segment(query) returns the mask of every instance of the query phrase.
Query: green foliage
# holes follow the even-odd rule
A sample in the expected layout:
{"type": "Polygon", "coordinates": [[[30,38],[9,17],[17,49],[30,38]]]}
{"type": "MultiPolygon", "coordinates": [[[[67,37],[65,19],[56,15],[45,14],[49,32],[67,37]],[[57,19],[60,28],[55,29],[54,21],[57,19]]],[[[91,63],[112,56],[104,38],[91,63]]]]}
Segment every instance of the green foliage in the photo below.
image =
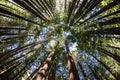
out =
{"type": "Polygon", "coordinates": [[[65,3],[64,5],[65,0],[61,0],[59,3],[59,0],[30,0],[12,0],[12,2],[7,0],[0,0],[0,80],[7,80],[11,79],[12,80],[16,79],[17,80],[26,79],[30,76],[33,80],[39,69],[39,67],[43,65],[46,58],[49,54],[51,50],[55,50],[54,61],[50,62],[49,70],[46,73],[45,79],[49,77],[49,73],[54,73],[53,69],[56,69],[54,78],[57,80],[68,80],[67,60],[66,53],[67,51],[65,45],[65,41],[67,38],[71,55],[75,64],[75,68],[77,66],[80,78],[85,78],[81,75],[81,71],[78,66],[77,61],[81,62],[84,70],[88,78],[92,80],[96,78],[93,73],[87,65],[90,65],[92,69],[97,73],[95,74],[101,75],[102,80],[113,80],[117,79],[105,66],[98,61],[99,60],[109,67],[112,71],[118,75],[120,74],[120,61],[116,61],[115,55],[120,56],[120,11],[119,13],[120,5],[120,1],[114,0],[78,0],[74,3],[75,0],[67,0],[66,7],[65,11],[65,3]],[[99,48],[101,48],[109,52],[112,56],[108,55],[105,51],[101,52],[99,48]],[[107,6],[114,2],[114,7],[108,6],[110,7],[104,8],[107,6]],[[118,11],[118,13],[105,17],[104,16],[114,13],[114,12],[118,11]],[[15,67],[11,67],[17,63],[21,63],[15,67]],[[117,18],[117,23],[113,20],[117,18]],[[60,44],[56,47],[57,42],[60,44]],[[53,65],[55,67],[50,67],[53,65]],[[7,75],[7,77],[4,76],[7,75]]]}

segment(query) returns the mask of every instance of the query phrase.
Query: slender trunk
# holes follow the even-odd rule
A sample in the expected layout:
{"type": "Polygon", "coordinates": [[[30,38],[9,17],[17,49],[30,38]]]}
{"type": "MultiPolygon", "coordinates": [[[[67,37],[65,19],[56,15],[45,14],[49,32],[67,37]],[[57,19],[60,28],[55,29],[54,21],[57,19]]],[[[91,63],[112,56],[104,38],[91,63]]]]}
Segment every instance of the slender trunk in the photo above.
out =
{"type": "Polygon", "coordinates": [[[74,62],[72,56],[71,57],[70,53],[67,40],[65,40],[66,49],[67,53],[66,56],[67,54],[67,60],[68,66],[69,76],[70,80],[80,80],[79,75],[74,62]]]}
{"type": "Polygon", "coordinates": [[[78,61],[78,64],[80,68],[85,80],[89,80],[89,79],[83,68],[82,64],[78,61]]]}
{"type": "Polygon", "coordinates": [[[102,0],[95,0],[97,1],[93,0],[90,0],[86,5],[82,11],[82,12],[78,14],[82,14],[81,15],[75,23],[75,24],[79,22],[79,20],[88,14],[89,14],[90,11],[99,4],[102,0]]]}
{"type": "Polygon", "coordinates": [[[31,48],[30,51],[29,51],[25,54],[18,57],[7,62],[3,62],[3,64],[1,61],[0,68],[0,69],[4,67],[5,66],[7,66],[14,63],[15,61],[24,57],[27,55],[28,55],[32,52],[37,50],[41,48],[36,48],[32,50],[31,48]]]}
{"type": "MultiPolygon", "coordinates": [[[[97,28],[97,25],[101,26],[100,27],[104,25],[108,25],[120,23],[120,17],[116,18],[113,18],[109,20],[107,20],[103,22],[99,22],[95,24],[89,25],[91,26],[86,26],[85,29],[88,29],[93,27],[97,28]]],[[[118,28],[119,30],[119,27],[118,28]]],[[[112,29],[112,28],[111,27],[111,29],[112,29]]]]}
{"type": "Polygon", "coordinates": [[[8,73],[12,72],[13,68],[14,69],[21,64],[21,62],[17,62],[17,63],[11,66],[4,71],[0,72],[0,78],[4,79],[2,80],[6,79],[6,77],[10,74],[8,73]]]}
{"type": "Polygon", "coordinates": [[[39,69],[34,70],[33,73],[30,74],[30,76],[27,76],[29,77],[25,80],[34,80],[34,78],[36,75],[38,70],[40,69],[41,65],[37,68],[39,69]]]}
{"type": "Polygon", "coordinates": [[[40,1],[41,0],[36,0],[37,3],[43,8],[44,8],[44,10],[48,12],[49,16],[51,16],[51,13],[48,8],[42,0],[40,1]]]}
{"type": "Polygon", "coordinates": [[[120,47],[118,47],[107,45],[106,47],[110,48],[119,49],[120,51],[120,47]]]}
{"type": "Polygon", "coordinates": [[[104,19],[102,18],[108,17],[112,15],[119,14],[120,12],[120,10],[116,11],[112,13],[105,15],[97,19],[99,20],[100,19],[104,19]]]}
{"type": "Polygon", "coordinates": [[[88,34],[100,34],[104,35],[105,34],[112,35],[116,34],[114,35],[119,35],[120,33],[120,27],[116,27],[118,28],[113,28],[101,30],[97,30],[85,32],[88,34]]]}
{"type": "Polygon", "coordinates": [[[82,22],[81,24],[85,23],[86,22],[90,19],[94,17],[95,17],[101,13],[106,11],[119,4],[120,4],[120,1],[118,0],[114,0],[113,2],[104,7],[100,10],[91,16],[87,19],[82,22]]]}
{"type": "MultiPolygon", "coordinates": [[[[34,70],[33,73],[29,74],[31,75],[25,80],[35,80],[36,76],[37,75],[39,70],[43,65],[45,63],[42,61],[44,61],[45,60],[41,61],[42,62],[37,69],[34,70]]],[[[47,55],[49,54],[45,54],[44,60],[46,58],[47,58],[46,55],[47,55]]]]}
{"type": "Polygon", "coordinates": [[[5,9],[0,7],[0,9],[1,13],[9,15],[8,18],[10,16],[18,18],[29,22],[32,23],[43,26],[44,25],[42,25],[31,20],[27,19],[23,17],[13,13],[5,9]]]}
{"type": "Polygon", "coordinates": [[[35,11],[38,17],[45,21],[47,21],[47,18],[42,14],[40,10],[35,7],[34,4],[30,3],[32,2],[28,0],[25,0],[21,3],[25,3],[23,4],[26,5],[25,2],[27,3],[29,8],[32,7],[33,8],[31,8],[33,12],[35,11]],[[31,7],[29,7],[29,6],[30,6],[31,7]]]}
{"type": "Polygon", "coordinates": [[[25,60],[25,62],[27,62],[23,68],[14,75],[15,76],[10,79],[12,80],[18,80],[18,78],[22,76],[33,64],[34,66],[34,62],[36,59],[38,54],[33,54],[33,56],[32,54],[30,58],[25,60]],[[34,56],[36,57],[33,57],[34,56]]]}
{"type": "Polygon", "coordinates": [[[48,73],[47,72],[48,76],[48,79],[46,80],[55,80],[56,71],[57,67],[57,64],[59,59],[59,55],[56,55],[54,60],[48,73]]]}
{"type": "Polygon", "coordinates": [[[65,2],[64,7],[64,12],[66,12],[67,4],[67,0],[65,0],[64,4],[65,2]]]}
{"type": "Polygon", "coordinates": [[[68,12],[68,17],[67,21],[68,23],[70,19],[75,7],[75,5],[77,1],[78,0],[72,0],[72,2],[70,2],[69,7],[70,5],[68,12]]]}
{"type": "Polygon", "coordinates": [[[95,57],[95,56],[91,54],[89,54],[93,57],[103,66],[113,75],[116,80],[119,80],[120,78],[120,74],[115,71],[109,67],[100,60],[95,57]]]}
{"type": "Polygon", "coordinates": [[[7,26],[5,27],[0,27],[0,31],[3,30],[27,30],[27,28],[23,27],[10,27],[12,26],[8,27],[7,26]]]}
{"type": "MultiPolygon", "coordinates": [[[[24,3],[24,1],[18,0],[13,0],[13,1],[26,9],[32,13],[36,16],[37,16],[43,20],[44,21],[45,21],[47,20],[42,17],[40,17],[42,16],[38,14],[34,9],[29,6],[30,4],[28,6],[25,2],[27,2],[29,2],[25,0],[25,1],[24,3]]],[[[32,7],[34,6],[32,5],[31,5],[32,7]]]]}
{"type": "Polygon", "coordinates": [[[88,63],[87,65],[96,79],[99,80],[101,80],[92,68],[88,63]]]}
{"type": "Polygon", "coordinates": [[[74,18],[78,18],[82,10],[86,4],[87,4],[88,0],[83,0],[81,4],[74,17],[74,18]]]}
{"type": "Polygon", "coordinates": [[[46,14],[50,17],[50,15],[48,11],[36,0],[34,3],[34,1],[30,1],[35,5],[36,5],[37,8],[44,10],[46,14]]]}
{"type": "Polygon", "coordinates": [[[41,43],[42,42],[35,42],[27,45],[25,45],[21,47],[16,48],[13,50],[11,50],[1,54],[0,57],[0,62],[1,62],[16,54],[20,52],[30,48],[31,47],[41,43]]]}
{"type": "Polygon", "coordinates": [[[120,62],[120,56],[119,56],[116,54],[110,52],[102,48],[98,47],[98,50],[103,53],[111,57],[115,60],[119,62],[120,62]]]}

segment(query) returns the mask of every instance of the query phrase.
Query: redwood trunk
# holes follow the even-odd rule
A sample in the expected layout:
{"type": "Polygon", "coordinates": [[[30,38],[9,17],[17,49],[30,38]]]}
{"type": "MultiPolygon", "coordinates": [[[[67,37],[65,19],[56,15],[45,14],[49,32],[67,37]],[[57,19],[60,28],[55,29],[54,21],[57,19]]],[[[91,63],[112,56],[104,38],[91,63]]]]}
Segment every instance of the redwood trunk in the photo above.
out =
{"type": "Polygon", "coordinates": [[[55,55],[55,50],[57,47],[59,43],[59,41],[55,47],[56,48],[52,50],[43,64],[43,66],[39,68],[39,69],[36,76],[35,80],[41,80],[45,77],[46,73],[50,67],[52,60],[53,62],[53,58],[55,55]]]}
{"type": "Polygon", "coordinates": [[[70,53],[67,40],[65,42],[67,54],[67,60],[68,66],[69,76],[70,80],[80,80],[79,75],[78,73],[75,65],[72,57],[70,54],[70,53]]]}

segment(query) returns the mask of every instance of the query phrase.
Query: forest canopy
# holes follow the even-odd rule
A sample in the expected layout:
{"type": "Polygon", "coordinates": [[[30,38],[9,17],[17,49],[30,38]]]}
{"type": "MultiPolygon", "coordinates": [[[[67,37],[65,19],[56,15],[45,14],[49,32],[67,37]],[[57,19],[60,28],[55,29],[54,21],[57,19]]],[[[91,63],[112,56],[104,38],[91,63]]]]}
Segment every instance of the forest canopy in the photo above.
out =
{"type": "Polygon", "coordinates": [[[0,80],[120,80],[120,0],[0,0],[0,80]]]}

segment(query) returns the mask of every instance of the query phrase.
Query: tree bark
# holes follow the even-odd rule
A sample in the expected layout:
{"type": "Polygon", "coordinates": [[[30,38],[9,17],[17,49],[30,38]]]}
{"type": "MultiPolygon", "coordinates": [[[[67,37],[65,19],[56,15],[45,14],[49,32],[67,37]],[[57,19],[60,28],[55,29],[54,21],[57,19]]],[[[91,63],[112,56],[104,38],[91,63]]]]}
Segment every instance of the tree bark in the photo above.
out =
{"type": "Polygon", "coordinates": [[[68,66],[69,76],[70,80],[80,80],[79,75],[74,62],[72,56],[71,57],[70,53],[67,40],[65,40],[66,49],[67,53],[66,52],[67,56],[67,60],[68,66]]]}
{"type": "Polygon", "coordinates": [[[57,47],[59,43],[59,41],[55,47],[56,48],[52,50],[43,64],[43,66],[39,68],[39,69],[36,76],[35,80],[41,80],[45,77],[46,73],[50,67],[52,60],[53,62],[53,58],[55,55],[55,50],[57,47]]]}

